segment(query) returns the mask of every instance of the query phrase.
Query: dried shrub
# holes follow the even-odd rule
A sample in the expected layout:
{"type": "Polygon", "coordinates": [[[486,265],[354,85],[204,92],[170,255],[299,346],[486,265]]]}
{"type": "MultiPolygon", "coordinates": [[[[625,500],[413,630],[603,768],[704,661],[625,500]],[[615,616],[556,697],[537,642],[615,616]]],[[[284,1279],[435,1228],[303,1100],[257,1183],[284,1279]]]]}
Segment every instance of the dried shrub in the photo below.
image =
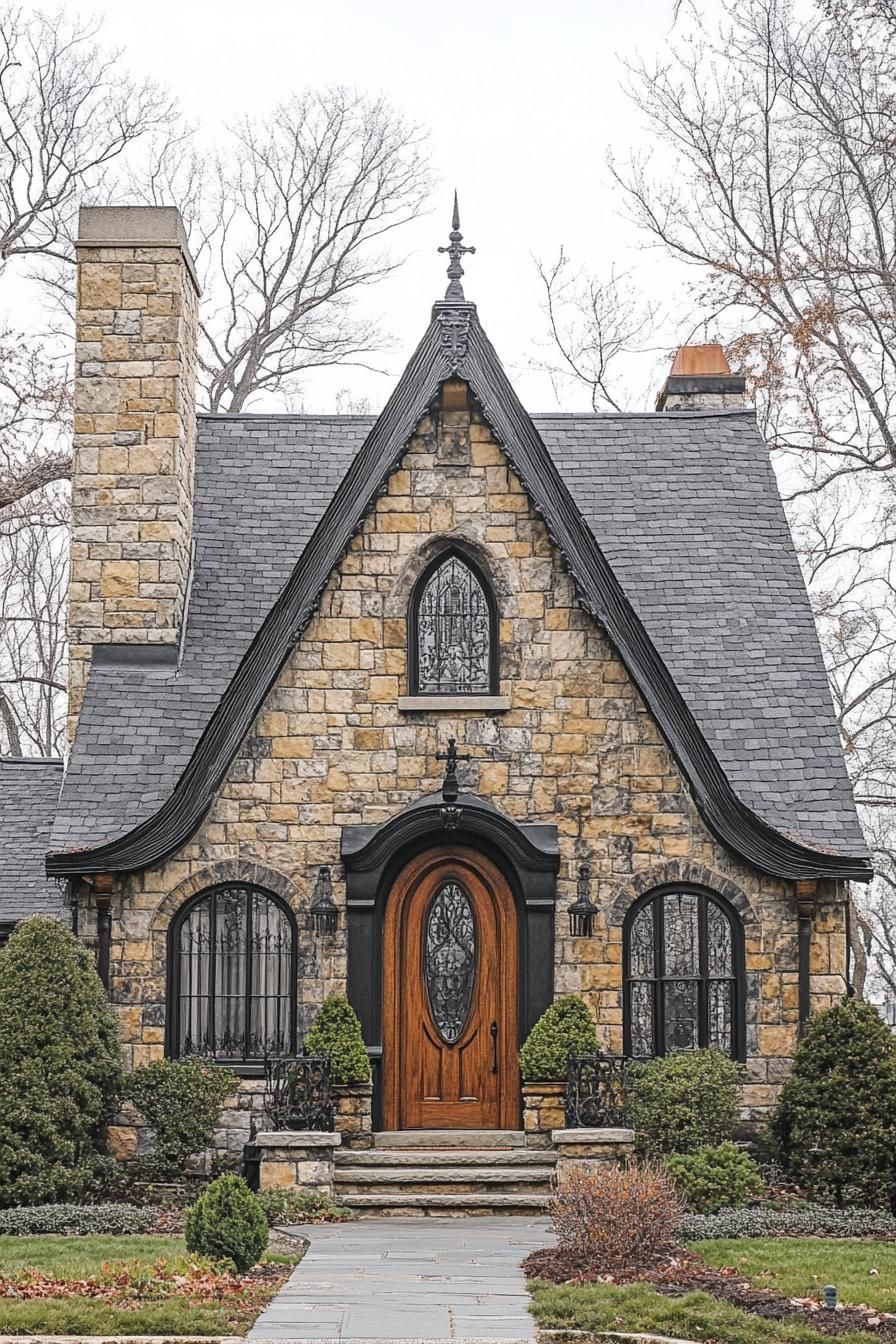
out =
{"type": "Polygon", "coordinates": [[[602,1273],[647,1269],[666,1260],[675,1249],[683,1211],[680,1200],[668,1175],[659,1167],[647,1164],[639,1166],[598,1168],[592,1171],[573,1168],[551,1198],[549,1211],[557,1241],[557,1249],[571,1274],[602,1273]]]}

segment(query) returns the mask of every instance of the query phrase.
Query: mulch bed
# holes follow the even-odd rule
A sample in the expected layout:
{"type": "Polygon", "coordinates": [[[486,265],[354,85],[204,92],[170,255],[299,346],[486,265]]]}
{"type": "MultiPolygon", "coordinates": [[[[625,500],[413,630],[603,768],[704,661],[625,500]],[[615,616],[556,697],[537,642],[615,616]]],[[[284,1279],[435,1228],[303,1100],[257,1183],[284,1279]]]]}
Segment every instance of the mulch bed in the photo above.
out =
{"type": "Polygon", "coordinates": [[[677,1297],[692,1291],[703,1291],[746,1312],[770,1320],[795,1320],[808,1325],[820,1333],[835,1335],[855,1331],[868,1331],[889,1344],[896,1344],[896,1316],[871,1308],[859,1306],[838,1306],[834,1311],[825,1309],[815,1299],[787,1298],[770,1289],[758,1288],[742,1277],[735,1269],[709,1267],[697,1256],[685,1250],[650,1269],[602,1274],[586,1269],[558,1247],[534,1251],[523,1262],[523,1270],[529,1276],[555,1283],[572,1285],[650,1283],[664,1296],[677,1297]]]}

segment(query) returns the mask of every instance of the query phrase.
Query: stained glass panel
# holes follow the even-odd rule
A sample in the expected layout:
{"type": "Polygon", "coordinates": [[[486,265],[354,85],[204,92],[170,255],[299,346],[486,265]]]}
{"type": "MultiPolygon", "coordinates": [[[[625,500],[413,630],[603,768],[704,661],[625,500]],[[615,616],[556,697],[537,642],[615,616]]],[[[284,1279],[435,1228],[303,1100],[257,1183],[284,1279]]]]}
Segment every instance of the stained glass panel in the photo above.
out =
{"type": "Polygon", "coordinates": [[[199,1054],[225,1060],[260,1060],[266,1055],[287,1054],[292,1046],[292,926],[283,908],[263,892],[239,885],[214,890],[193,905],[180,925],[177,958],[178,986],[178,1053],[183,1056],[199,1054]]]}
{"type": "Polygon", "coordinates": [[[664,897],[664,971],[667,976],[686,976],[698,973],[699,963],[699,897],[690,893],[675,893],[664,897]]]}
{"type": "Polygon", "coordinates": [[[727,977],[732,975],[732,944],[730,923],[718,906],[711,902],[707,902],[707,974],[711,977],[727,977]]]}
{"type": "Polygon", "coordinates": [[[708,987],[708,1024],[707,1045],[725,1051],[730,1051],[732,1036],[732,1006],[733,982],[724,981],[711,981],[708,987]]]}
{"type": "Polygon", "coordinates": [[[697,1049],[699,1045],[699,987],[697,981],[673,979],[664,981],[665,1045],[667,1054],[697,1049]]]}
{"type": "Polygon", "coordinates": [[[630,938],[630,974],[633,978],[650,977],[654,976],[654,910],[652,904],[648,904],[640,910],[632,924],[630,938]]]}
{"type": "Polygon", "coordinates": [[[421,693],[464,694],[489,693],[491,689],[490,663],[491,657],[490,643],[491,637],[489,605],[482,585],[473,571],[457,555],[451,555],[435,569],[423,588],[417,608],[417,688],[421,693]]]}
{"type": "Polygon", "coordinates": [[[629,1003],[631,1034],[630,1055],[639,1058],[653,1056],[655,1048],[654,1039],[654,1001],[655,987],[652,982],[636,981],[629,986],[629,1003]]]}
{"type": "Polygon", "coordinates": [[[476,943],[474,914],[469,898],[457,882],[446,882],[437,892],[430,906],[423,933],[423,954],[424,978],[428,999],[434,1022],[444,1041],[450,1045],[458,1040],[466,1025],[471,1008],[476,967],[476,943]]]}

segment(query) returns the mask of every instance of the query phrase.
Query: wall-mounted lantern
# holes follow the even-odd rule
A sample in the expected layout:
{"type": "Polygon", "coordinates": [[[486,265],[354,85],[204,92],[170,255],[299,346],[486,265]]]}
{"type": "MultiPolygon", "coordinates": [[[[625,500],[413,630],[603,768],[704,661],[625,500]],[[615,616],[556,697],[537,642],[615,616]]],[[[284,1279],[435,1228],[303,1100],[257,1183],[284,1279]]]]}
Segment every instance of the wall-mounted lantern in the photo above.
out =
{"type": "Polygon", "coordinates": [[[576,898],[568,908],[569,928],[572,937],[588,937],[593,936],[597,907],[590,897],[591,869],[590,864],[582,862],[578,869],[576,898]]]}
{"type": "Polygon", "coordinates": [[[330,935],[336,933],[338,926],[338,908],[333,900],[331,870],[329,865],[323,865],[319,868],[309,912],[311,928],[314,932],[323,935],[330,935]]]}

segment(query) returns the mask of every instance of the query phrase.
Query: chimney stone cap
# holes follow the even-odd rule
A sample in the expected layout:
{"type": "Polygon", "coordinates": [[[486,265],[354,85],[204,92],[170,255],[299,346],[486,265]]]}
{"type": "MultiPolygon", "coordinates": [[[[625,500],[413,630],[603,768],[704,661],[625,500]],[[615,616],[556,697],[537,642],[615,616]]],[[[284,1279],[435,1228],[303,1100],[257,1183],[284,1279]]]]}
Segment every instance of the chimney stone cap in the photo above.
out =
{"type": "Polygon", "coordinates": [[[731,375],[731,369],[723,348],[719,343],[698,345],[684,345],[678,348],[670,372],[670,376],[720,376],[731,375]]]}
{"type": "Polygon", "coordinates": [[[75,247],[177,248],[183,256],[197,292],[201,292],[181,213],[176,206],[81,206],[79,210],[79,227],[75,247]]]}

